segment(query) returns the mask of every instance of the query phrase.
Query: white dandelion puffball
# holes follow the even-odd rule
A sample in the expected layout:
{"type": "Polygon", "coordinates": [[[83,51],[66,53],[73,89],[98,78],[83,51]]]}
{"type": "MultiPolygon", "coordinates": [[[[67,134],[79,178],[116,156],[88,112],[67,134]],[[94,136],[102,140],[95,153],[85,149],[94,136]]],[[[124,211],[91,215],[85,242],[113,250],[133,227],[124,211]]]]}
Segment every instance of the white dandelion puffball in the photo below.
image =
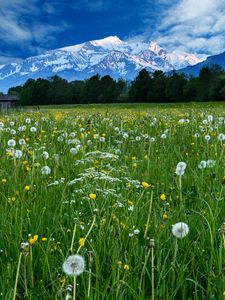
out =
{"type": "Polygon", "coordinates": [[[221,133],[218,135],[218,140],[220,141],[224,141],[225,139],[225,134],[221,133]]]}
{"type": "Polygon", "coordinates": [[[17,158],[21,158],[23,154],[24,153],[20,150],[17,150],[17,148],[14,152],[14,156],[17,158]]]}
{"type": "Polygon", "coordinates": [[[172,233],[175,237],[180,238],[182,238],[186,236],[189,232],[189,228],[187,224],[182,222],[179,222],[174,225],[172,225],[172,233]]]}
{"type": "Polygon", "coordinates": [[[168,138],[167,137],[167,136],[164,132],[162,135],[161,133],[161,138],[164,139],[168,138]]]}
{"type": "Polygon", "coordinates": [[[78,153],[78,149],[76,148],[71,148],[70,151],[70,153],[74,155],[78,153]]]}
{"type": "Polygon", "coordinates": [[[187,164],[184,162],[179,162],[176,167],[175,173],[180,176],[183,175],[184,175],[187,164]]]}
{"type": "Polygon", "coordinates": [[[51,168],[47,166],[45,166],[41,168],[41,174],[44,175],[49,175],[51,172],[51,168]]]}
{"type": "Polygon", "coordinates": [[[44,159],[48,159],[49,157],[49,153],[47,151],[43,151],[42,156],[44,159]]]}
{"type": "Polygon", "coordinates": [[[26,143],[25,139],[21,138],[23,139],[19,139],[19,145],[25,145],[26,143]]]}
{"type": "Polygon", "coordinates": [[[7,143],[9,147],[15,147],[16,143],[16,141],[12,139],[10,139],[10,141],[9,139],[7,143]]]}
{"type": "Polygon", "coordinates": [[[203,160],[199,163],[198,168],[201,169],[205,169],[207,166],[207,162],[203,160]]]}
{"type": "Polygon", "coordinates": [[[64,262],[62,267],[64,272],[68,275],[71,276],[77,276],[83,273],[85,266],[85,262],[83,257],[77,254],[74,255],[70,256],[64,261],[64,262]]]}
{"type": "Polygon", "coordinates": [[[31,132],[35,133],[37,131],[36,127],[31,127],[30,130],[31,132]]]}
{"type": "Polygon", "coordinates": [[[208,141],[212,138],[211,137],[210,135],[205,135],[205,140],[208,141]]]}

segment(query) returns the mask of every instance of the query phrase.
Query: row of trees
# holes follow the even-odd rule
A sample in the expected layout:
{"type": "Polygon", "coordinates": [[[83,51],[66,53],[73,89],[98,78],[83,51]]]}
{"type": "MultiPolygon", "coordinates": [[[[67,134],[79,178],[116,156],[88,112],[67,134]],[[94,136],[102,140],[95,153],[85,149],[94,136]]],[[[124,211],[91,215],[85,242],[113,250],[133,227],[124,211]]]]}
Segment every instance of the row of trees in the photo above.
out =
{"type": "Polygon", "coordinates": [[[216,65],[211,67],[203,67],[200,72],[199,77],[187,78],[184,75],[173,72],[169,75],[167,75],[161,71],[156,71],[152,74],[148,73],[145,69],[141,70],[135,80],[130,83],[122,79],[114,80],[108,75],[101,77],[98,74],[85,81],[78,80],[70,82],[57,76],[47,79],[28,79],[26,83],[22,86],[13,87],[9,89],[8,93],[19,95],[21,104],[26,105],[64,104],[103,103],[126,102],[177,102],[200,101],[221,101],[225,100],[225,71],[216,65]]]}
{"type": "Polygon", "coordinates": [[[132,102],[143,102],[143,98],[147,102],[178,102],[201,101],[221,101],[225,100],[225,71],[219,66],[215,65],[211,67],[203,67],[200,72],[199,77],[192,77],[188,79],[182,74],[172,72],[168,77],[161,71],[155,71],[151,76],[145,69],[141,70],[135,80],[132,84],[129,91],[129,97],[132,102]]]}
{"type": "Polygon", "coordinates": [[[123,80],[116,81],[107,75],[101,78],[98,74],[85,81],[78,80],[70,82],[57,76],[55,76],[47,80],[40,78],[36,80],[32,79],[28,79],[24,85],[10,88],[8,92],[10,94],[15,94],[19,96],[21,105],[35,105],[58,104],[90,103],[98,103],[122,101],[122,99],[126,93],[127,89],[127,82],[123,80]]]}

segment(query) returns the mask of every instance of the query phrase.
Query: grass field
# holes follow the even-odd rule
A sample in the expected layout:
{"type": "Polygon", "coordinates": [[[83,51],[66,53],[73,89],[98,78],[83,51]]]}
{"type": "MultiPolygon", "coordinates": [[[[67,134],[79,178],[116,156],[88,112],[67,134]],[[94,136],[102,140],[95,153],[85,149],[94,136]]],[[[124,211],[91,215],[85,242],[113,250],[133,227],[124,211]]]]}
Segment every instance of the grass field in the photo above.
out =
{"type": "Polygon", "coordinates": [[[1,226],[0,253],[0,291],[2,300],[21,299],[66,299],[173,300],[225,299],[225,127],[225,104],[192,104],[152,105],[99,105],[52,107],[42,107],[37,112],[24,111],[0,115],[0,217],[1,226]],[[66,267],[62,267],[66,259],[73,254],[80,254],[79,261],[74,261],[66,267]],[[83,270],[82,257],[86,263],[83,270]]]}

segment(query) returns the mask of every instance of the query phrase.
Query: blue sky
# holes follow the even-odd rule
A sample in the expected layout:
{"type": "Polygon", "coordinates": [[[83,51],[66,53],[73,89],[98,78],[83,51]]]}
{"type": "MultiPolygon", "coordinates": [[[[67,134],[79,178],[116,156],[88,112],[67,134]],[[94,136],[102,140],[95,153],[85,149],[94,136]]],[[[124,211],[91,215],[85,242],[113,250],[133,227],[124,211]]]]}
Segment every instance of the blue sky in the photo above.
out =
{"type": "Polygon", "coordinates": [[[0,0],[0,64],[15,62],[27,57],[40,54],[48,50],[77,44],[85,41],[103,38],[112,35],[116,35],[123,40],[135,39],[140,40],[153,40],[169,51],[181,51],[208,55],[220,53],[225,51],[225,0],[219,0],[125,0],[46,0],[0,0]]]}

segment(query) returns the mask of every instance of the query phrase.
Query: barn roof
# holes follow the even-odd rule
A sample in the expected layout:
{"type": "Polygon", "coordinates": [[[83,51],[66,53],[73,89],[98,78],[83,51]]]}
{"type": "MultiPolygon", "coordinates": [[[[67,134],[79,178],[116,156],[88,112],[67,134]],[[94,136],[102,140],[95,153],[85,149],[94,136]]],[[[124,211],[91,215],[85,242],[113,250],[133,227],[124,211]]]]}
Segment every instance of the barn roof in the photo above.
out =
{"type": "Polygon", "coordinates": [[[17,96],[13,95],[0,95],[0,101],[18,101],[19,99],[17,96]]]}

